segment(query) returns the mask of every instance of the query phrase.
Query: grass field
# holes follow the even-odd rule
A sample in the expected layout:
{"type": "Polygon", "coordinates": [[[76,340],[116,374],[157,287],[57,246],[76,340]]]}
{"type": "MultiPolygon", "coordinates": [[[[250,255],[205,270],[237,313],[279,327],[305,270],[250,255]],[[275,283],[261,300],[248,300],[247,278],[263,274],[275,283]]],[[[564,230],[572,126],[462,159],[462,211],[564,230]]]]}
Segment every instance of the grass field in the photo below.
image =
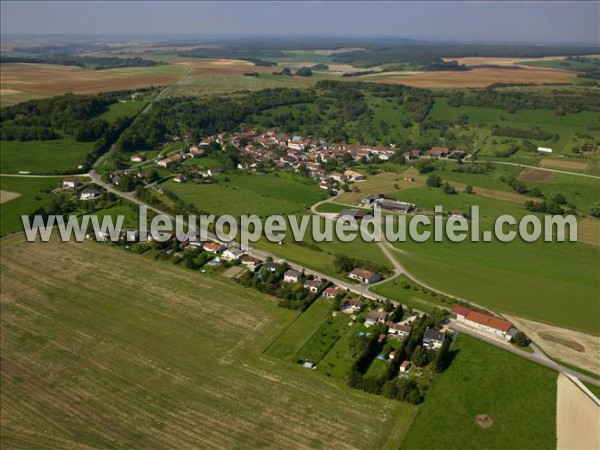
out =
{"type": "Polygon", "coordinates": [[[327,319],[331,316],[332,308],[332,301],[323,298],[319,298],[304,312],[299,315],[296,319],[266,350],[266,354],[285,360],[292,360],[296,354],[327,319]]]}
{"type": "Polygon", "coordinates": [[[138,114],[143,108],[146,104],[146,101],[129,100],[125,103],[115,103],[110,105],[108,111],[102,113],[99,117],[102,119],[109,121],[113,121],[119,118],[132,117],[138,114]]]}
{"type": "Polygon", "coordinates": [[[513,448],[542,449],[556,449],[556,372],[465,335],[460,335],[452,348],[456,353],[451,366],[433,384],[402,447],[406,449],[441,448],[465,448],[506,449],[508,441],[513,448]],[[490,428],[480,428],[475,421],[478,414],[488,414],[493,422],[490,428]]]}
{"type": "Polygon", "coordinates": [[[21,215],[29,215],[37,209],[44,206],[48,205],[53,197],[53,195],[44,191],[62,186],[62,178],[30,178],[8,177],[0,177],[0,183],[3,191],[15,192],[21,195],[13,200],[0,204],[0,234],[4,235],[22,230],[21,215]]]}
{"type": "Polygon", "coordinates": [[[94,142],[78,142],[67,135],[59,139],[44,141],[0,141],[0,169],[2,173],[17,173],[21,171],[29,171],[35,174],[42,174],[63,173],[67,171],[76,170],[79,165],[83,164],[85,155],[94,147],[94,142]]]}
{"type": "Polygon", "coordinates": [[[414,416],[414,407],[333,384],[319,374],[261,354],[260,350],[294,319],[296,313],[276,307],[276,303],[224,279],[208,277],[96,243],[63,243],[29,244],[14,238],[2,241],[2,380],[1,384],[3,447],[54,447],[253,448],[261,447],[330,448],[333,441],[338,448],[397,449],[414,416]]]}
{"type": "Polygon", "coordinates": [[[202,210],[218,215],[229,214],[236,216],[244,214],[255,214],[262,217],[273,214],[291,214],[305,211],[312,204],[326,197],[326,193],[310,182],[299,178],[289,173],[259,175],[233,174],[226,176],[230,181],[224,181],[224,177],[220,179],[219,183],[204,185],[189,183],[180,184],[172,181],[167,182],[164,187],[170,190],[187,203],[192,203],[202,210]]]}

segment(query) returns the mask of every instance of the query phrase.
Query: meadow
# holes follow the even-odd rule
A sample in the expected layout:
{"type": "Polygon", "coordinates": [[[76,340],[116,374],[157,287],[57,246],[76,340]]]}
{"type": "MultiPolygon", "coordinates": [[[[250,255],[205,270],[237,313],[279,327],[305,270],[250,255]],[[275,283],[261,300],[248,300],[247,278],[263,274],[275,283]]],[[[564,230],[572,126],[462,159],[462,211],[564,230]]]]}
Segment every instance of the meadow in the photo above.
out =
{"type": "Polygon", "coordinates": [[[556,449],[556,372],[503,350],[466,335],[460,335],[452,346],[454,358],[450,367],[433,384],[402,446],[403,449],[444,448],[468,448],[505,449],[508,442],[516,448],[541,449],[556,449]],[[476,416],[486,414],[493,420],[490,428],[482,428],[476,422],[476,416]]]}
{"type": "Polygon", "coordinates": [[[133,117],[137,115],[144,107],[147,103],[144,101],[133,100],[129,100],[124,103],[119,102],[113,104],[109,106],[108,110],[101,114],[99,118],[112,122],[120,118],[133,117]]]}
{"type": "Polygon", "coordinates": [[[54,196],[49,191],[62,185],[62,178],[30,178],[10,177],[2,176],[0,180],[1,189],[4,191],[15,192],[22,195],[0,205],[0,234],[5,235],[23,230],[21,215],[29,215],[37,209],[48,205],[54,196]]]}
{"type": "Polygon", "coordinates": [[[398,448],[414,416],[415,407],[332,384],[319,374],[260,353],[298,314],[280,307],[251,289],[242,288],[221,277],[208,277],[98,243],[26,243],[14,238],[2,241],[2,393],[3,447],[200,447],[204,448],[265,447],[330,448],[333,441],[339,448],[398,448]]]}
{"type": "Polygon", "coordinates": [[[64,135],[59,139],[44,141],[0,141],[0,171],[7,174],[22,171],[28,171],[34,174],[42,174],[63,173],[71,171],[77,171],[77,167],[84,162],[85,155],[91,151],[95,144],[91,142],[79,142],[68,136],[64,135]]]}

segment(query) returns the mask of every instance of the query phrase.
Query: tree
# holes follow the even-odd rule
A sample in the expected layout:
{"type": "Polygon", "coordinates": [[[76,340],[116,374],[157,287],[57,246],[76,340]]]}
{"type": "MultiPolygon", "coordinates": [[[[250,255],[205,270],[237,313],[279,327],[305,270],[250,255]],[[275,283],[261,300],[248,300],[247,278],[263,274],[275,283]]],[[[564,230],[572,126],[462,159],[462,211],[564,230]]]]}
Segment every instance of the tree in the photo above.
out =
{"type": "Polygon", "coordinates": [[[450,357],[450,351],[451,339],[445,339],[443,344],[441,348],[437,351],[434,368],[437,373],[442,372],[449,366],[451,358],[450,357]]]}
{"type": "Polygon", "coordinates": [[[411,362],[417,366],[420,367],[426,365],[427,361],[427,355],[426,351],[421,345],[417,345],[411,357],[411,362]]]}
{"type": "Polygon", "coordinates": [[[297,76],[309,77],[313,75],[312,70],[308,67],[301,67],[296,73],[297,76]]]}
{"type": "Polygon", "coordinates": [[[590,206],[590,215],[594,217],[600,217],[600,203],[595,203],[590,206]]]}
{"type": "Polygon", "coordinates": [[[442,189],[444,193],[449,194],[457,194],[457,192],[455,188],[448,182],[447,181],[443,183],[442,189]]]}
{"type": "Polygon", "coordinates": [[[431,172],[435,170],[435,166],[429,161],[425,159],[420,159],[415,165],[415,166],[419,172],[420,173],[427,173],[431,172]]]}
{"type": "Polygon", "coordinates": [[[526,334],[521,331],[519,331],[515,336],[514,340],[515,344],[521,347],[527,347],[530,343],[530,341],[526,334]]]}
{"type": "Polygon", "coordinates": [[[442,180],[440,176],[435,174],[431,174],[427,179],[426,182],[427,186],[435,188],[438,188],[442,186],[442,180]]]}
{"type": "Polygon", "coordinates": [[[390,320],[397,323],[398,322],[403,319],[404,312],[402,304],[398,304],[398,305],[394,310],[390,316],[390,320]]]}
{"type": "Polygon", "coordinates": [[[473,194],[474,192],[473,186],[471,185],[467,185],[465,188],[465,193],[469,194],[473,194]]]}
{"type": "Polygon", "coordinates": [[[565,205],[567,202],[565,198],[562,194],[558,193],[552,197],[552,201],[556,203],[561,205],[565,205]]]}

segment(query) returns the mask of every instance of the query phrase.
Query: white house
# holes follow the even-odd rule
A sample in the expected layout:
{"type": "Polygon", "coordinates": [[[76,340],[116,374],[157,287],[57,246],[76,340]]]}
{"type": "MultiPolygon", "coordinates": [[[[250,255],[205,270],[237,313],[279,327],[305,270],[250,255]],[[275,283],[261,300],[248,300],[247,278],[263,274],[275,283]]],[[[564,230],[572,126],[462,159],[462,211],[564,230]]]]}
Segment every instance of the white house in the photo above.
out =
{"type": "Polygon", "coordinates": [[[81,184],[79,180],[75,178],[64,178],[63,181],[63,187],[70,188],[74,188],[80,185],[81,184]]]}
{"type": "Polygon", "coordinates": [[[295,283],[299,281],[302,276],[302,272],[295,270],[291,269],[284,273],[284,281],[288,283],[295,283]]]}
{"type": "Polygon", "coordinates": [[[354,279],[362,283],[367,284],[371,284],[381,280],[381,276],[378,274],[360,268],[356,268],[348,275],[350,279],[354,279]]]}
{"type": "Polygon", "coordinates": [[[80,199],[83,200],[88,200],[97,198],[100,194],[101,193],[97,190],[89,189],[85,189],[81,192],[80,199]]]}
{"type": "Polygon", "coordinates": [[[317,278],[312,280],[308,280],[304,283],[303,287],[314,293],[318,292],[319,290],[323,285],[323,281],[317,278]]]}
{"type": "Polygon", "coordinates": [[[234,248],[227,248],[221,255],[222,259],[229,261],[234,261],[238,259],[245,254],[241,251],[234,248]]]}
{"type": "Polygon", "coordinates": [[[370,326],[372,326],[378,324],[384,323],[387,317],[387,313],[383,311],[370,311],[365,320],[365,325],[370,326]]]}
{"type": "Polygon", "coordinates": [[[145,161],[146,158],[145,158],[144,154],[140,153],[139,154],[133,155],[130,159],[131,162],[141,163],[141,162],[145,161]]]}

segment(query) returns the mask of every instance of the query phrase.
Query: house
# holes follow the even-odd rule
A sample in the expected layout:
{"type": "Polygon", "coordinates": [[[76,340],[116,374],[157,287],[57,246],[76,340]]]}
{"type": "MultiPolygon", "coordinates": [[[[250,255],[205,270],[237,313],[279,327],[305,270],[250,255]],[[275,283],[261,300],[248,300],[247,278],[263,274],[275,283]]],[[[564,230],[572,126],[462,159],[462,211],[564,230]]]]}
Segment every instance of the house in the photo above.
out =
{"type": "Polygon", "coordinates": [[[322,180],[319,184],[319,188],[321,189],[328,190],[329,188],[329,184],[326,180],[322,180]]]}
{"type": "Polygon", "coordinates": [[[381,275],[359,268],[356,268],[350,272],[349,277],[358,281],[365,284],[371,284],[381,280],[382,279],[381,275]]]}
{"type": "Polygon", "coordinates": [[[133,155],[130,159],[130,161],[133,162],[140,163],[146,160],[145,156],[143,153],[139,153],[135,155],[133,155]]]}
{"type": "Polygon", "coordinates": [[[140,235],[138,230],[126,230],[125,233],[125,238],[127,242],[135,242],[139,241],[140,235]]]}
{"type": "Polygon", "coordinates": [[[370,311],[365,320],[365,325],[367,326],[371,326],[384,323],[387,318],[387,313],[383,311],[370,311]]]}
{"type": "Polygon", "coordinates": [[[255,271],[257,267],[261,264],[262,261],[249,255],[241,255],[240,260],[241,264],[247,267],[250,271],[255,271]]]}
{"type": "Polygon", "coordinates": [[[364,306],[364,304],[361,300],[353,299],[347,299],[343,300],[340,306],[340,310],[343,312],[348,312],[352,313],[361,311],[364,306]]]}
{"type": "Polygon", "coordinates": [[[388,334],[395,335],[395,336],[404,337],[408,336],[411,330],[411,326],[402,324],[389,321],[385,323],[388,327],[388,334]]]}
{"type": "Polygon", "coordinates": [[[203,244],[202,248],[206,251],[212,253],[218,253],[224,250],[225,246],[221,244],[210,242],[208,242],[203,244]]]}
{"type": "Polygon", "coordinates": [[[167,168],[180,163],[184,159],[182,154],[176,154],[172,156],[156,162],[156,165],[162,167],[167,168]]]}
{"type": "Polygon", "coordinates": [[[325,289],[322,295],[326,298],[335,298],[341,295],[345,292],[337,288],[331,287],[325,289]]]}
{"type": "Polygon", "coordinates": [[[443,344],[445,337],[444,333],[441,332],[432,328],[426,328],[423,339],[423,347],[429,349],[436,349],[440,348],[443,344]]]}
{"type": "Polygon", "coordinates": [[[243,254],[244,256],[244,252],[240,250],[233,248],[228,248],[221,254],[221,258],[227,261],[234,261],[240,259],[243,254]]]}
{"type": "Polygon", "coordinates": [[[463,211],[457,210],[453,210],[448,213],[449,218],[456,219],[465,219],[465,214],[463,211]]]}
{"type": "Polygon", "coordinates": [[[100,194],[101,193],[97,190],[91,189],[85,189],[81,192],[80,199],[83,200],[88,200],[97,198],[100,194]]]}
{"type": "Polygon", "coordinates": [[[81,183],[78,179],[74,178],[64,178],[63,181],[63,187],[68,188],[75,188],[81,184],[81,183]]]}
{"type": "Polygon", "coordinates": [[[358,172],[351,170],[347,170],[345,171],[344,172],[344,176],[350,181],[361,181],[366,179],[366,176],[358,172]]]}
{"type": "Polygon", "coordinates": [[[429,158],[434,159],[443,158],[448,156],[450,152],[451,151],[447,148],[443,147],[434,147],[427,151],[425,155],[429,158]]]}
{"type": "Polygon", "coordinates": [[[173,179],[174,182],[181,183],[185,181],[186,180],[185,176],[181,174],[178,174],[174,176],[173,179]]]}
{"type": "Polygon", "coordinates": [[[302,276],[302,272],[296,270],[291,269],[287,271],[286,271],[284,275],[284,282],[291,283],[295,283],[299,281],[302,276]]]}
{"type": "Polygon", "coordinates": [[[273,273],[277,271],[280,266],[279,264],[272,262],[267,262],[263,264],[262,269],[264,271],[272,272],[273,273]]]}
{"type": "Polygon", "coordinates": [[[305,281],[303,287],[307,289],[312,293],[316,293],[320,290],[323,285],[323,280],[319,279],[320,278],[316,278],[314,279],[305,281]]]}
{"type": "Polygon", "coordinates": [[[209,168],[207,172],[209,176],[213,177],[219,175],[223,173],[223,170],[219,168],[209,168]]]}
{"type": "Polygon", "coordinates": [[[409,371],[411,366],[411,365],[410,361],[406,360],[400,364],[400,371],[401,373],[405,373],[409,371]]]}

